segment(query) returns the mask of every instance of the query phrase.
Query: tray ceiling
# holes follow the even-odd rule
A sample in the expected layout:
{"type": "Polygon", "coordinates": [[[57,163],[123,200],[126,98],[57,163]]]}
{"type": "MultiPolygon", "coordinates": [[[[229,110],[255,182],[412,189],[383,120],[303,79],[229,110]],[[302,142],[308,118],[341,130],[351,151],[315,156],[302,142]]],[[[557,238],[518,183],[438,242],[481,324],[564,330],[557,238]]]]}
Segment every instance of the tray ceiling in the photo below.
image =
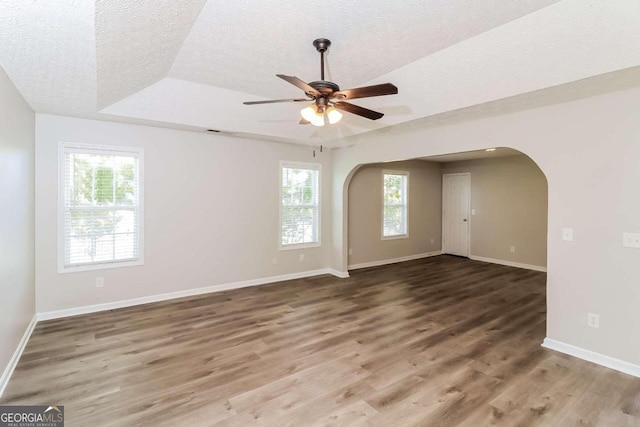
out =
{"type": "Polygon", "coordinates": [[[330,0],[320,2],[239,0],[234,2],[195,0],[166,0],[161,2],[120,0],[77,1],[4,0],[0,5],[0,64],[36,112],[113,120],[138,121],[198,129],[212,128],[241,134],[309,144],[326,143],[357,134],[640,65],[640,3],[635,0],[491,0],[369,1],[365,3],[330,0]],[[386,113],[384,118],[374,122],[347,114],[340,124],[321,128],[297,125],[302,104],[243,106],[242,101],[301,96],[296,88],[275,77],[276,73],[295,75],[306,81],[319,80],[319,58],[310,42],[321,36],[334,41],[327,56],[327,78],[346,88],[392,81],[399,89],[399,95],[359,100],[354,103],[386,113]]]}

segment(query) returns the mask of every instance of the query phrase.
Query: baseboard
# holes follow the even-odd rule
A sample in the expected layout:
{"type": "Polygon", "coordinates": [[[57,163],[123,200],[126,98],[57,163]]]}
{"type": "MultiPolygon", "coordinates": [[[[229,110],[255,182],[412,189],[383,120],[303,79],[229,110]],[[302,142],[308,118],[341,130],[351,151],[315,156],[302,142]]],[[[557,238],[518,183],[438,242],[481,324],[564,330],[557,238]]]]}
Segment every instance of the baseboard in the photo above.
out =
{"type": "Polygon", "coordinates": [[[91,313],[122,308],[150,303],[223,291],[266,284],[327,274],[332,274],[338,276],[337,271],[326,268],[289,274],[229,283],[222,284],[206,287],[174,292],[142,297],[119,301],[47,312],[37,313],[37,321],[49,320],[91,313]]]}
{"type": "Polygon", "coordinates": [[[576,357],[617,371],[637,377],[640,377],[640,366],[611,357],[578,347],[555,340],[549,338],[545,338],[542,345],[543,347],[576,357]]]}
{"type": "Polygon", "coordinates": [[[473,260],[490,263],[498,264],[513,267],[526,269],[543,272],[547,272],[547,268],[542,266],[520,263],[509,261],[490,258],[483,257],[472,255],[468,257],[473,260]]]}
{"type": "Polygon", "coordinates": [[[375,261],[363,263],[348,265],[348,270],[354,270],[364,268],[379,266],[420,259],[443,254],[442,251],[434,251],[432,252],[424,253],[413,255],[395,258],[375,261]]]}
{"type": "Polygon", "coordinates": [[[350,276],[348,272],[349,271],[343,272],[333,269],[328,269],[329,273],[337,277],[342,278],[349,278],[350,276]]]}
{"type": "Polygon", "coordinates": [[[24,350],[35,327],[37,323],[37,316],[35,313],[32,319],[24,333],[13,355],[3,373],[0,379],[0,397],[2,396],[17,365],[24,350]]]}

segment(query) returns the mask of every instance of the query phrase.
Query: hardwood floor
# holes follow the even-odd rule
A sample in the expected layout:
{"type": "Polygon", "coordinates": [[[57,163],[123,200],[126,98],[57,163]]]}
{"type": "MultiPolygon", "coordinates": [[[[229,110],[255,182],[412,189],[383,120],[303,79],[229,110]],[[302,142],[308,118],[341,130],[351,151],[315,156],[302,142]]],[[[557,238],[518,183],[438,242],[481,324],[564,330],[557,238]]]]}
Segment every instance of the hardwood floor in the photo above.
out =
{"type": "Polygon", "coordinates": [[[250,426],[640,426],[640,379],[541,348],[545,332],[545,274],[446,256],[442,256],[353,272],[349,280],[323,276],[38,323],[5,394],[1,404],[64,404],[68,426],[131,426],[135,425],[250,426]]]}

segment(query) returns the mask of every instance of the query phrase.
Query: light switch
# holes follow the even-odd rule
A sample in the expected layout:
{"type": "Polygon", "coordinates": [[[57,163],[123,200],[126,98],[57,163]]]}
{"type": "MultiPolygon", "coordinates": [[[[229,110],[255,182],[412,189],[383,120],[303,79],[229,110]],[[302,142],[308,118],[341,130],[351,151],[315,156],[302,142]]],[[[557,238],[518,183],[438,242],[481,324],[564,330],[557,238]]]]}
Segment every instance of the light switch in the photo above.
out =
{"type": "Polygon", "coordinates": [[[573,229],[571,228],[563,228],[562,231],[562,240],[567,241],[573,241],[573,229]]]}
{"type": "Polygon", "coordinates": [[[476,211],[475,209],[471,209],[471,215],[474,216],[476,215],[476,211]]]}
{"type": "Polygon", "coordinates": [[[625,247],[636,248],[640,248],[640,233],[629,233],[625,232],[624,234],[623,232],[623,246],[625,247]]]}

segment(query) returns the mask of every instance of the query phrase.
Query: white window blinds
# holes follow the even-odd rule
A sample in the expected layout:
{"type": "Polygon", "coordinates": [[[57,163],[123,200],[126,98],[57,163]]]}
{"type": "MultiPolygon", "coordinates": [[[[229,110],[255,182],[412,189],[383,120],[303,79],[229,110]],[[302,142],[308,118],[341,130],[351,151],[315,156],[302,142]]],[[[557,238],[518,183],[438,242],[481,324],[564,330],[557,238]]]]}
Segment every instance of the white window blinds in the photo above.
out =
{"type": "Polygon", "coordinates": [[[61,188],[62,192],[61,233],[62,253],[61,266],[63,271],[79,267],[119,266],[127,262],[132,263],[141,261],[141,161],[142,151],[138,149],[127,149],[118,147],[106,148],[80,145],[62,144],[61,149],[61,188]]]}
{"type": "Polygon", "coordinates": [[[408,232],[407,216],[408,212],[408,172],[384,172],[383,177],[383,237],[389,237],[406,236],[408,232]]]}
{"type": "Polygon", "coordinates": [[[319,191],[319,185],[320,165],[314,164],[292,164],[282,163],[281,168],[281,247],[296,245],[317,245],[319,241],[320,196],[319,191]]]}

